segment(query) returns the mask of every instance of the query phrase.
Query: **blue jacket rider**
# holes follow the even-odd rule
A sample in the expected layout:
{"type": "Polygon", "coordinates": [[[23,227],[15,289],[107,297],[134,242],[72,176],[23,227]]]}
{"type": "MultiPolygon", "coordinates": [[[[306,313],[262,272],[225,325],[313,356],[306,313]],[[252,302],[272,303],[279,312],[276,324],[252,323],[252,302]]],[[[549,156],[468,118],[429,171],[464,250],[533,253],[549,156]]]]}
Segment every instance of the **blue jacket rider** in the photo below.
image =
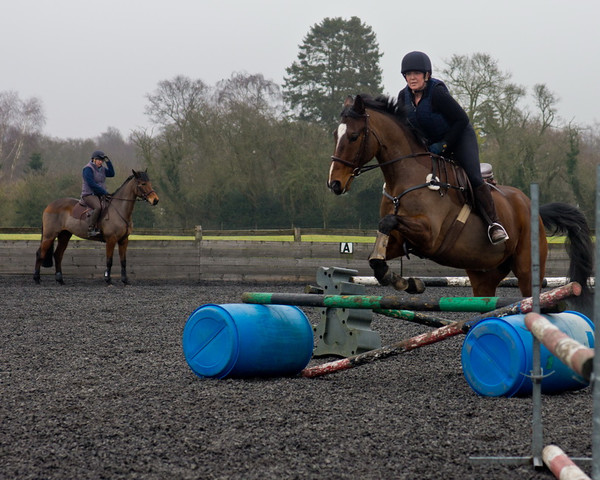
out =
{"type": "Polygon", "coordinates": [[[106,177],[115,177],[115,172],[110,159],[104,152],[97,150],[92,153],[90,162],[84,166],[82,173],[82,189],[81,198],[92,210],[90,224],[88,231],[88,237],[93,237],[100,236],[103,234],[96,228],[102,207],[102,198],[108,194],[106,187],[106,177]]]}
{"type": "Polygon", "coordinates": [[[509,237],[499,220],[489,186],[484,183],[480,169],[478,144],[475,132],[465,111],[450,94],[444,83],[431,77],[432,71],[431,61],[425,53],[416,51],[406,54],[402,61],[401,72],[407,82],[407,86],[398,93],[398,107],[405,109],[410,124],[425,137],[429,151],[434,154],[452,157],[463,167],[471,183],[480,215],[488,225],[488,238],[493,245],[506,241],[509,237]]]}

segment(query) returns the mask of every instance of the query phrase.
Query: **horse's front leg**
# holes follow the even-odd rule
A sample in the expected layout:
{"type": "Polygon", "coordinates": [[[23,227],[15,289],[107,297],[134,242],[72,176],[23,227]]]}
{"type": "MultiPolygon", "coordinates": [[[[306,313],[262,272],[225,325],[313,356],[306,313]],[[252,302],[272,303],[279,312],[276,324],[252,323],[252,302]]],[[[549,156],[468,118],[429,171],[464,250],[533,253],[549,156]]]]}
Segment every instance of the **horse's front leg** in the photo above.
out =
{"type": "Polygon", "coordinates": [[[404,239],[398,231],[400,224],[400,217],[390,214],[382,218],[380,222],[375,244],[372,252],[369,258],[369,263],[374,272],[375,277],[381,285],[386,286],[391,285],[397,290],[409,293],[424,293],[425,286],[421,279],[411,277],[405,278],[390,270],[386,260],[400,257],[405,254],[404,249],[404,239]]]}
{"type": "Polygon", "coordinates": [[[111,274],[115,244],[115,240],[111,239],[106,241],[106,269],[104,273],[104,279],[107,285],[112,285],[111,274]]]}
{"type": "Polygon", "coordinates": [[[119,253],[121,269],[121,280],[125,286],[129,284],[126,269],[126,254],[128,243],[128,236],[119,241],[119,253]]]}
{"type": "Polygon", "coordinates": [[[392,285],[396,290],[403,291],[408,288],[408,281],[390,270],[388,265],[386,259],[390,258],[395,258],[400,255],[390,252],[390,236],[393,230],[397,229],[398,221],[398,217],[394,215],[386,215],[380,221],[375,243],[372,252],[369,257],[369,263],[374,272],[374,275],[380,285],[385,286],[392,285]]]}

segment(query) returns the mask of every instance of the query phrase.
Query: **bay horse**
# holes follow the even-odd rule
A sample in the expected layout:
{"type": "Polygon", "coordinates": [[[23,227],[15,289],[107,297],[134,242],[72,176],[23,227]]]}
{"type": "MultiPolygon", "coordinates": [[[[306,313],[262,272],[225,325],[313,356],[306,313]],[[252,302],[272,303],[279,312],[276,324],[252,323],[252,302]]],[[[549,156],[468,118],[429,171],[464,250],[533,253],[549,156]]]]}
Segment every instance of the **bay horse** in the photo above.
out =
{"type": "MultiPolygon", "coordinates": [[[[449,267],[464,269],[470,280],[474,297],[495,296],[497,287],[511,270],[516,277],[521,294],[525,297],[532,296],[530,199],[517,188],[500,185],[490,186],[499,217],[509,236],[508,241],[493,246],[487,238],[487,225],[472,209],[473,202],[465,172],[454,162],[428,152],[424,144],[407,122],[405,113],[396,108],[395,99],[383,96],[375,97],[357,95],[346,99],[338,128],[334,133],[335,147],[329,170],[328,187],[337,195],[348,192],[354,178],[371,169],[380,168],[385,180],[380,208],[380,221],[374,248],[368,260],[379,283],[412,293],[421,293],[426,288],[419,279],[407,279],[391,271],[386,261],[412,253],[449,267]],[[377,164],[365,165],[373,158],[377,159],[377,164]]],[[[555,230],[551,234],[567,234],[570,259],[569,277],[586,289],[588,278],[593,274],[593,246],[590,230],[584,215],[576,208],[564,203],[551,203],[540,207],[539,231],[540,283],[544,277],[548,250],[544,227],[555,230]]]]}
{"type": "Polygon", "coordinates": [[[126,252],[128,244],[128,238],[132,231],[132,213],[137,199],[145,200],[153,206],[157,204],[159,200],[146,171],[139,172],[132,169],[132,173],[112,195],[108,196],[108,201],[103,208],[98,224],[102,232],[102,237],[88,237],[89,217],[89,208],[81,203],[79,199],[69,198],[63,198],[55,200],[44,209],[42,217],[42,236],[40,248],[36,252],[35,268],[33,278],[36,283],[40,284],[40,266],[51,267],[54,259],[55,267],[55,279],[60,284],[64,284],[62,272],[62,259],[72,234],[84,239],[106,242],[106,269],[104,273],[104,279],[107,284],[111,284],[111,271],[115,246],[118,245],[121,268],[121,280],[124,284],[128,284],[126,269],[126,252]],[[54,239],[58,239],[56,249],[54,251],[54,239]]]}

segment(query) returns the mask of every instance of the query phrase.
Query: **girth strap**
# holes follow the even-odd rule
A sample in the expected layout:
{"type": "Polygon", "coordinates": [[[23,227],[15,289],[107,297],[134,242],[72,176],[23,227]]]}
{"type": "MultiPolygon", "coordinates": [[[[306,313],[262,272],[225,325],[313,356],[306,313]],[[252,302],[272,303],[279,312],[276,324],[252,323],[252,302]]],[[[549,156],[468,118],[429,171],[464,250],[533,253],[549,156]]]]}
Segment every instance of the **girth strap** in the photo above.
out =
{"type": "Polygon", "coordinates": [[[471,212],[471,207],[469,204],[465,203],[445,235],[441,245],[432,256],[443,256],[455,243],[459,235],[462,231],[471,212]]]}

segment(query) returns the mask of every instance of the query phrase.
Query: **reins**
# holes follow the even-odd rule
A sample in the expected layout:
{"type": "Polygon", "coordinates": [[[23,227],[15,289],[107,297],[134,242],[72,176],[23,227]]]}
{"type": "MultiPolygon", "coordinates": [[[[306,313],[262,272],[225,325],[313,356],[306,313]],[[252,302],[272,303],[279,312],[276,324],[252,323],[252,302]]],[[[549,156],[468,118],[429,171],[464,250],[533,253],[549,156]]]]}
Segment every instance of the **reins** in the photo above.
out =
{"type": "Polygon", "coordinates": [[[342,159],[334,155],[330,156],[332,161],[340,163],[353,169],[351,176],[355,178],[366,172],[387,166],[409,158],[417,158],[423,156],[429,156],[432,160],[432,169],[427,181],[424,183],[410,187],[397,196],[393,196],[386,191],[386,184],[383,185],[382,194],[394,204],[394,214],[397,214],[400,204],[400,199],[405,195],[413,191],[424,188],[429,188],[440,189],[440,195],[444,195],[442,189],[447,190],[451,188],[464,192],[465,188],[461,186],[457,186],[446,182],[441,182],[435,174],[435,165],[438,160],[445,162],[449,161],[447,158],[427,151],[413,153],[392,159],[382,163],[368,165],[358,166],[360,159],[364,157],[366,150],[368,135],[372,132],[378,143],[380,148],[386,148],[379,138],[377,134],[369,128],[369,114],[360,115],[365,118],[364,136],[361,142],[361,146],[358,151],[353,162],[342,159]]]}

